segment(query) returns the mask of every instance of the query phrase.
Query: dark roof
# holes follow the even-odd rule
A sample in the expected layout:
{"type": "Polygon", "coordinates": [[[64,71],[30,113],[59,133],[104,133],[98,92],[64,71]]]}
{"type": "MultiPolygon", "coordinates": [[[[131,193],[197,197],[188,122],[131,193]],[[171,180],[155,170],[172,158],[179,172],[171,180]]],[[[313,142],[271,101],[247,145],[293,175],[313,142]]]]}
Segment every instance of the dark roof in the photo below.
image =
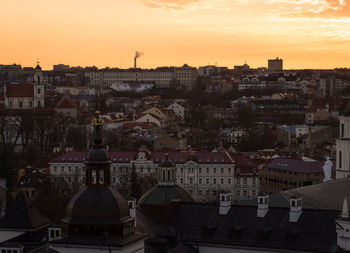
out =
{"type": "Polygon", "coordinates": [[[145,206],[150,205],[148,206],[163,205],[168,205],[174,202],[194,202],[194,198],[192,196],[188,191],[177,185],[156,185],[148,191],[139,199],[138,204],[141,206],[145,206]]]}
{"type": "Polygon", "coordinates": [[[289,208],[270,208],[267,214],[264,218],[258,218],[256,206],[232,206],[227,215],[219,215],[219,206],[206,204],[188,203],[180,205],[177,215],[173,221],[172,226],[181,240],[185,242],[189,242],[226,245],[233,247],[250,247],[266,249],[273,249],[277,251],[288,250],[322,252],[337,252],[337,236],[335,228],[335,219],[339,217],[340,212],[336,211],[312,210],[303,210],[303,211],[297,223],[289,223],[289,208]]]}
{"type": "MultiPolygon", "coordinates": [[[[350,189],[350,178],[344,178],[331,181],[324,183],[307,186],[293,189],[270,195],[269,198],[269,206],[274,207],[282,207],[289,208],[289,200],[292,196],[297,195],[301,196],[303,199],[303,208],[342,211],[343,202],[344,198],[350,199],[350,192],[345,189],[350,189]]],[[[243,201],[240,203],[247,205],[251,205],[255,206],[257,202],[257,199],[253,199],[248,201],[243,201]]]]}
{"type": "Polygon", "coordinates": [[[266,167],[275,169],[305,173],[316,173],[323,172],[323,162],[319,161],[304,161],[297,159],[292,159],[283,157],[274,158],[271,162],[266,165],[266,167]]]}
{"type": "Polygon", "coordinates": [[[6,84],[6,97],[34,97],[34,91],[33,84],[6,84]]]}
{"type": "Polygon", "coordinates": [[[0,220],[0,228],[6,228],[24,230],[36,230],[49,225],[50,224],[50,220],[41,214],[38,209],[37,209],[29,198],[21,190],[7,212],[4,218],[0,220]]]}
{"type": "Polygon", "coordinates": [[[130,219],[129,212],[129,208],[127,202],[123,196],[116,191],[110,187],[86,186],[72,198],[67,207],[67,216],[62,220],[71,224],[90,224],[94,225],[99,224],[119,224],[121,220],[125,220],[130,219]]]}
{"type": "Polygon", "coordinates": [[[67,109],[68,108],[72,108],[74,109],[78,107],[77,105],[71,97],[67,95],[64,95],[61,99],[56,106],[56,108],[63,108],[67,109]]]}

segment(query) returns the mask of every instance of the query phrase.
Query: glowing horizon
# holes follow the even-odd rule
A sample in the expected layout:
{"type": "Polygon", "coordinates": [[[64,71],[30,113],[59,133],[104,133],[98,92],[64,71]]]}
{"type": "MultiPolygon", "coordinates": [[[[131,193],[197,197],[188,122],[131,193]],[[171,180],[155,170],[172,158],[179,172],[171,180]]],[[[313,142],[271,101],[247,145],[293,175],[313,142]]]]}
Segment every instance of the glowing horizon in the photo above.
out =
{"type": "Polygon", "coordinates": [[[38,58],[43,69],[52,69],[52,65],[61,63],[76,66],[118,67],[125,68],[132,67],[136,49],[144,53],[138,60],[138,66],[142,68],[152,68],[160,66],[181,66],[185,64],[196,67],[209,64],[233,68],[234,65],[242,65],[245,61],[252,67],[266,67],[268,59],[279,57],[284,59],[284,69],[326,69],[340,67],[350,67],[350,0],[182,0],[84,0],[73,1],[63,0],[55,2],[48,0],[3,0],[0,21],[2,34],[0,42],[0,64],[20,64],[24,66],[34,66],[38,58]]]}

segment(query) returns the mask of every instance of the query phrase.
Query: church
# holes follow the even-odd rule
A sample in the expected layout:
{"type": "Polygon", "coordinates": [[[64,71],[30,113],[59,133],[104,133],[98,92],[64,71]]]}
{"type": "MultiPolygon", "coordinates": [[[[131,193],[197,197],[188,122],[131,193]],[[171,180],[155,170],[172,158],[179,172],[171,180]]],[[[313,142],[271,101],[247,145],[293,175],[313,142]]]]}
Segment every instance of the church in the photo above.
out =
{"type": "Polygon", "coordinates": [[[339,196],[339,187],[346,189],[350,182],[347,178],[325,182],[321,185],[314,185],[301,188],[288,196],[260,194],[253,204],[232,204],[231,192],[221,191],[219,203],[197,203],[189,192],[177,185],[175,178],[176,164],[166,156],[158,166],[158,183],[137,200],[127,199],[111,187],[110,169],[111,161],[108,153],[104,147],[101,133],[103,122],[99,117],[99,111],[96,111],[96,116],[94,120],[95,134],[92,147],[84,161],[86,166],[85,186],[70,200],[66,210],[66,215],[57,226],[50,226],[50,221],[39,212],[39,210],[23,192],[19,193],[11,208],[0,222],[0,253],[24,253],[28,252],[49,253],[103,252],[144,253],[203,253],[214,252],[223,253],[316,252],[336,253],[341,252],[350,252],[350,223],[349,210],[346,193],[340,207],[324,204],[335,198],[328,193],[336,192],[339,196]],[[321,197],[326,201],[319,201],[307,194],[308,188],[311,193],[325,189],[329,189],[321,197]],[[321,189],[310,188],[316,186],[321,189]]]}
{"type": "Polygon", "coordinates": [[[5,102],[5,108],[10,109],[29,109],[42,108],[45,106],[44,101],[44,83],[43,76],[39,62],[34,71],[34,81],[29,83],[11,83],[5,84],[4,94],[5,102]]]}

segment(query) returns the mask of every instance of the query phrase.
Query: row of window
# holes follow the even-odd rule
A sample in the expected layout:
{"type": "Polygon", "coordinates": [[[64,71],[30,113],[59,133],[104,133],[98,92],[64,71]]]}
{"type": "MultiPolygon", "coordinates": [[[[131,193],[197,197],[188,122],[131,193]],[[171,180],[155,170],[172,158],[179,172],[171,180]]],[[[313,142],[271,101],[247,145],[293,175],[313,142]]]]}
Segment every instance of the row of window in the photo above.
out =
{"type": "MultiPolygon", "coordinates": [[[[225,178],[219,178],[221,179],[213,178],[203,178],[199,177],[198,180],[198,184],[214,184],[214,185],[219,183],[220,184],[222,185],[225,184],[225,178]]],[[[194,184],[194,179],[193,177],[189,177],[188,182],[190,184],[194,184]]],[[[230,178],[226,178],[227,182],[227,184],[232,184],[232,179],[230,178]]],[[[184,184],[184,178],[182,177],[180,177],[179,182],[180,184],[184,184]]]]}

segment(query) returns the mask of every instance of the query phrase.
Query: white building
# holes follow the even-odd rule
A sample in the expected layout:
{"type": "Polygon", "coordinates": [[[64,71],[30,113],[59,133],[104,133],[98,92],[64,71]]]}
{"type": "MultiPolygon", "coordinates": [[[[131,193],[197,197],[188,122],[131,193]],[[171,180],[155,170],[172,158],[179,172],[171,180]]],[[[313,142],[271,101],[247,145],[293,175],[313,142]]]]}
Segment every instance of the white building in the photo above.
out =
{"type": "Polygon", "coordinates": [[[340,122],[340,137],[336,142],[336,178],[350,177],[350,103],[348,103],[345,110],[339,118],[340,122]]]}
{"type": "MultiPolygon", "coordinates": [[[[239,199],[253,197],[258,194],[258,176],[254,173],[255,180],[251,174],[251,171],[247,172],[244,165],[241,166],[239,175],[242,177],[242,183],[235,187],[235,156],[229,153],[223,152],[169,152],[169,159],[175,163],[177,168],[176,175],[177,184],[189,191],[196,200],[215,200],[218,196],[219,192],[223,190],[230,192],[235,197],[239,191],[239,199]],[[246,195],[243,194],[246,190],[246,195]]],[[[111,166],[111,185],[115,187],[122,182],[123,178],[129,173],[129,169],[134,165],[139,176],[154,176],[157,172],[158,165],[165,159],[166,153],[152,153],[140,148],[140,152],[110,152],[111,166]]],[[[54,182],[58,182],[62,179],[71,184],[76,181],[82,184],[85,182],[85,166],[83,162],[86,156],[86,152],[68,152],[58,157],[50,162],[50,168],[52,177],[54,182]]]]}
{"type": "Polygon", "coordinates": [[[175,102],[169,106],[168,107],[167,109],[170,110],[172,110],[175,114],[177,116],[183,120],[184,120],[185,116],[185,108],[183,106],[176,102],[175,102]]]}
{"type": "Polygon", "coordinates": [[[172,86],[176,88],[182,88],[191,89],[197,80],[197,72],[196,68],[185,66],[183,67],[169,67],[153,69],[149,70],[135,69],[128,69],[124,70],[120,69],[109,69],[87,72],[86,71],[85,76],[88,81],[90,86],[101,86],[110,87],[116,83],[132,83],[139,82],[154,83],[160,88],[168,88],[172,86]]]}

